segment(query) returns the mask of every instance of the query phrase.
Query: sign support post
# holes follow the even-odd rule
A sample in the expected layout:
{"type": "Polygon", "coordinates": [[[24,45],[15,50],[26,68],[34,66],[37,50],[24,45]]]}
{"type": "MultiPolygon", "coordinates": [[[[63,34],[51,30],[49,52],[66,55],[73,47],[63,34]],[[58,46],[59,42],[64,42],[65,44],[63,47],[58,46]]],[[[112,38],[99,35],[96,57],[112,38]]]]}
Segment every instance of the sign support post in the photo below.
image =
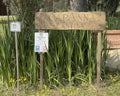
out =
{"type": "MultiPolygon", "coordinates": [[[[42,51],[40,54],[40,89],[44,88],[43,87],[43,65],[44,67],[43,62],[44,64],[43,55],[44,53],[42,51]]],[[[41,33],[41,30],[40,31],[41,33]]],[[[43,32],[44,32],[44,31],[43,30],[43,32]]]]}
{"type": "Polygon", "coordinates": [[[19,92],[19,64],[18,51],[18,45],[17,32],[15,32],[15,42],[16,54],[16,60],[17,72],[17,89],[19,92]]]}
{"type": "Polygon", "coordinates": [[[98,36],[97,39],[98,37],[97,42],[97,86],[99,89],[100,84],[101,72],[101,32],[98,32],[98,36]]]}
{"type": "Polygon", "coordinates": [[[17,32],[21,32],[21,23],[19,22],[11,22],[10,25],[10,31],[15,32],[15,42],[16,56],[16,62],[17,76],[17,91],[19,91],[19,58],[18,49],[18,45],[17,32]]]}
{"type": "Polygon", "coordinates": [[[40,53],[40,89],[42,89],[43,85],[43,53],[40,53]]]}
{"type": "MultiPolygon", "coordinates": [[[[40,56],[40,89],[42,89],[43,85],[43,53],[41,51],[40,56]]],[[[42,9],[38,11],[42,12],[45,10],[42,9]]],[[[40,31],[41,33],[41,30],[40,31]]]]}

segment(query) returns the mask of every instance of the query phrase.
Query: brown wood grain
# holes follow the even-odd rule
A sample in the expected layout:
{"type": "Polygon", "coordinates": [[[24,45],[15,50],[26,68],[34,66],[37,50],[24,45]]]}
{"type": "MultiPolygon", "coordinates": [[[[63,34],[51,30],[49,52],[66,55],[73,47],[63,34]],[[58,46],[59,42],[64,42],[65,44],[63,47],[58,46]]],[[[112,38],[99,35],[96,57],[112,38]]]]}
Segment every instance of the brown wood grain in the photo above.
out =
{"type": "Polygon", "coordinates": [[[109,49],[114,48],[120,48],[120,30],[108,30],[106,31],[107,43],[107,48],[111,48],[109,49]]]}
{"type": "Polygon", "coordinates": [[[99,32],[98,35],[97,48],[97,85],[98,89],[100,85],[101,71],[101,43],[102,39],[101,36],[101,32],[99,32]]]}
{"type": "Polygon", "coordinates": [[[105,21],[106,17],[104,12],[55,12],[57,13],[51,12],[37,12],[35,16],[35,25],[36,29],[43,29],[58,30],[103,30],[105,29],[106,19],[105,21]]]}

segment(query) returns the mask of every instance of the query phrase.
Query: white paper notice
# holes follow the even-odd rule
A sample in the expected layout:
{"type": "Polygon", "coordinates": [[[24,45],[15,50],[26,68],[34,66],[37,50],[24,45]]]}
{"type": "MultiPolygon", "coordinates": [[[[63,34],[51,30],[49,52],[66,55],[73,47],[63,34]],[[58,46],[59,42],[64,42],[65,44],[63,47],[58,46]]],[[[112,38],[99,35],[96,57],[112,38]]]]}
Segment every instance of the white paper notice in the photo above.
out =
{"type": "Polygon", "coordinates": [[[21,23],[19,22],[10,22],[10,31],[15,32],[21,32],[21,23]]]}
{"type": "Polygon", "coordinates": [[[39,32],[35,33],[35,49],[34,47],[35,51],[36,52],[47,52],[48,48],[48,33],[37,33],[39,32]]]}

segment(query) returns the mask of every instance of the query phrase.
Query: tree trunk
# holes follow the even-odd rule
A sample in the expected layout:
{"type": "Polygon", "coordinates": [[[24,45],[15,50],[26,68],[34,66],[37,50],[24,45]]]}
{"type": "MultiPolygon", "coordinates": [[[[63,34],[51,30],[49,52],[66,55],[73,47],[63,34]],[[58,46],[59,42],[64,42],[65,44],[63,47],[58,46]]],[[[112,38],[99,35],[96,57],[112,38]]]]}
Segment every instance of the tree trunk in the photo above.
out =
{"type": "Polygon", "coordinates": [[[70,0],[71,11],[72,10],[73,11],[86,12],[87,10],[87,1],[85,0],[70,0]]]}

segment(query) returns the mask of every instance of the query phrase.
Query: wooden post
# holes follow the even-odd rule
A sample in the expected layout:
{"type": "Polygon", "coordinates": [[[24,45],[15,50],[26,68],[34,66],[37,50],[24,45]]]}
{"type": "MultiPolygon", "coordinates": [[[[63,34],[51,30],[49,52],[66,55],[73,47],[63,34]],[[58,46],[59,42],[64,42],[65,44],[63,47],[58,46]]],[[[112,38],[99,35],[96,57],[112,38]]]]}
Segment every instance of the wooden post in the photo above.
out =
{"type": "Polygon", "coordinates": [[[97,47],[97,84],[98,88],[100,84],[101,70],[100,72],[101,68],[101,32],[98,32],[98,36],[97,47]]]}
{"type": "Polygon", "coordinates": [[[43,53],[40,53],[40,89],[42,89],[43,85],[43,53]]]}
{"type": "MultiPolygon", "coordinates": [[[[43,54],[45,54],[41,52],[40,55],[40,89],[42,89],[43,85],[43,54]]],[[[44,12],[44,9],[42,8],[38,11],[40,12],[44,12]]],[[[41,33],[41,31],[44,32],[43,30],[39,30],[41,33]]]]}
{"type": "Polygon", "coordinates": [[[16,61],[17,73],[17,89],[19,92],[19,64],[18,51],[18,45],[17,32],[15,32],[15,42],[16,54],[16,61]]]}

